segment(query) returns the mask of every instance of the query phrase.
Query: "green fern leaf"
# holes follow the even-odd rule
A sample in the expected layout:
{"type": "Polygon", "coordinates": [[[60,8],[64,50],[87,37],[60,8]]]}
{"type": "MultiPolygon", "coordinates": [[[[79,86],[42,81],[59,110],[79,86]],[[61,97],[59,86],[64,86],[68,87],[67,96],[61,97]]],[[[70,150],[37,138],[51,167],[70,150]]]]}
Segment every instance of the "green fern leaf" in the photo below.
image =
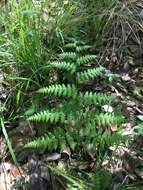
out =
{"type": "Polygon", "coordinates": [[[87,70],[82,72],[78,72],[77,74],[77,78],[76,78],[78,83],[82,83],[89,80],[94,79],[94,78],[102,75],[104,70],[106,69],[102,67],[97,67],[99,68],[89,69],[87,70]]]}
{"type": "Polygon", "coordinates": [[[73,151],[74,151],[75,148],[77,143],[75,142],[73,137],[72,137],[70,133],[66,133],[66,139],[68,144],[73,151]]]}
{"type": "Polygon", "coordinates": [[[86,104],[98,104],[96,103],[102,104],[103,102],[103,104],[107,102],[111,102],[115,97],[106,95],[107,94],[101,93],[96,93],[88,92],[88,91],[84,93],[80,92],[79,96],[80,100],[81,103],[86,104]]]}
{"type": "Polygon", "coordinates": [[[76,54],[75,52],[65,52],[60,54],[59,53],[59,57],[63,59],[69,59],[76,60],[77,55],[76,54]]]}
{"type": "Polygon", "coordinates": [[[66,48],[76,48],[76,43],[69,43],[64,46],[66,48]]]}
{"type": "Polygon", "coordinates": [[[74,64],[67,62],[62,62],[58,61],[60,62],[56,61],[54,62],[49,62],[49,64],[53,67],[60,69],[63,69],[68,71],[72,73],[74,73],[76,70],[76,66],[74,64]]]}
{"type": "Polygon", "coordinates": [[[88,45],[83,45],[85,46],[76,46],[76,50],[78,53],[81,52],[88,50],[92,47],[88,45]]]}
{"type": "Polygon", "coordinates": [[[85,64],[90,62],[96,59],[98,57],[95,55],[85,55],[87,56],[82,56],[77,59],[77,61],[78,65],[85,64]]]}
{"type": "Polygon", "coordinates": [[[50,134],[49,132],[49,134],[45,134],[45,135],[32,141],[32,142],[27,143],[24,147],[27,148],[38,148],[43,147],[41,148],[46,148],[50,145],[48,144],[51,144],[51,138],[48,137],[51,136],[52,136],[52,140],[53,139],[53,135],[51,132],[51,135],[50,134]]]}
{"type": "Polygon", "coordinates": [[[37,91],[39,92],[37,93],[48,94],[61,97],[61,96],[66,97],[64,96],[69,97],[75,97],[77,93],[77,91],[75,85],[71,84],[72,85],[68,84],[67,86],[64,84],[54,84],[56,85],[52,85],[48,87],[42,88],[37,91]]]}
{"type": "Polygon", "coordinates": [[[95,116],[95,120],[98,125],[103,126],[108,126],[112,124],[117,124],[119,127],[123,121],[123,118],[119,116],[115,116],[111,114],[105,113],[107,114],[100,113],[102,114],[96,115],[95,116]]]}
{"type": "Polygon", "coordinates": [[[49,122],[54,123],[59,122],[64,123],[65,119],[65,114],[62,112],[49,112],[49,110],[45,111],[43,111],[39,113],[35,114],[27,119],[31,121],[45,122],[49,122]]]}

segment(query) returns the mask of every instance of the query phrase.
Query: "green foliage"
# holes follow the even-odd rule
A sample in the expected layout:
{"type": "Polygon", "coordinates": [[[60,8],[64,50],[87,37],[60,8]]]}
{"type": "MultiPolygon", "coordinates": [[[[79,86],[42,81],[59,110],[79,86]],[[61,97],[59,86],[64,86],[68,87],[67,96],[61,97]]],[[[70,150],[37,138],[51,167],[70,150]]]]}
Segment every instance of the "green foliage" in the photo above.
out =
{"type": "MultiPolygon", "coordinates": [[[[81,3],[80,16],[82,21],[80,26],[79,27],[83,32],[84,30],[84,38],[87,38],[88,42],[90,39],[95,45],[96,49],[102,50],[101,49],[101,47],[103,47],[103,51],[105,50],[106,52],[106,46],[110,47],[114,51],[118,50],[118,55],[119,54],[123,52],[128,54],[128,52],[132,58],[133,54],[133,51],[130,51],[131,44],[129,42],[133,40],[136,43],[140,46],[142,39],[141,34],[140,36],[140,31],[142,31],[141,25],[142,15],[141,13],[142,9],[142,2],[141,4],[139,0],[130,1],[132,0],[125,1],[119,0],[83,0],[85,1],[81,1],[81,3]],[[126,49],[125,46],[130,48],[126,49]]],[[[136,57],[136,52],[134,56],[136,57]]]]}
{"type": "Polygon", "coordinates": [[[83,93],[81,91],[79,95],[80,101],[84,104],[96,104],[97,102],[101,104],[112,101],[114,98],[114,97],[107,95],[106,95],[103,93],[89,92],[87,91],[83,93]]]}
{"type": "Polygon", "coordinates": [[[5,140],[7,144],[7,146],[8,148],[13,161],[19,170],[19,165],[15,155],[14,151],[12,147],[12,145],[7,132],[4,124],[3,116],[0,114],[0,127],[2,130],[2,132],[5,138],[5,140]]]}
{"type": "MultiPolygon", "coordinates": [[[[50,64],[46,62],[48,61],[59,48],[60,45],[64,43],[63,34],[66,35],[72,31],[73,33],[73,28],[69,30],[72,26],[76,26],[73,13],[77,10],[76,1],[65,0],[57,1],[59,0],[51,1],[53,0],[43,1],[22,0],[18,1],[17,0],[7,1],[3,0],[6,4],[4,7],[0,2],[0,18],[1,16],[0,25],[0,69],[4,70],[5,76],[5,82],[12,90],[12,96],[8,97],[9,110],[8,112],[11,118],[12,118],[19,114],[21,109],[23,113],[23,111],[29,107],[29,103],[31,103],[31,99],[28,99],[29,95],[29,91],[33,91],[41,86],[45,84],[49,84],[50,74],[50,64]],[[28,87],[25,87],[27,82],[29,81],[28,87]]],[[[65,68],[72,72],[76,69],[71,65],[64,64],[59,66],[65,68]]],[[[57,63],[53,63],[52,68],[55,64],[55,68],[58,67],[57,63]]]]}
{"type": "Polygon", "coordinates": [[[77,91],[75,85],[71,84],[73,85],[68,84],[67,86],[63,84],[62,85],[58,84],[54,85],[52,85],[48,87],[42,88],[39,90],[38,89],[38,93],[47,94],[57,96],[61,97],[59,96],[68,97],[74,97],[77,93],[77,91]]]}
{"type": "MultiPolygon", "coordinates": [[[[79,65],[89,63],[90,61],[94,61],[97,57],[94,55],[85,55],[87,56],[82,56],[79,58],[78,58],[77,62],[79,65]]],[[[87,46],[83,46],[83,51],[86,47],[87,46]]],[[[81,50],[82,50],[82,49],[81,48],[81,50]]]]}
{"type": "Polygon", "coordinates": [[[50,67],[53,67],[66,70],[72,72],[70,73],[74,73],[76,68],[74,64],[66,62],[62,62],[54,61],[56,62],[51,62],[48,64],[52,66],[50,67]]]}
{"type": "Polygon", "coordinates": [[[96,187],[96,190],[106,190],[110,188],[111,188],[112,180],[112,179],[111,175],[107,172],[103,170],[98,170],[95,172],[90,174],[90,179],[89,179],[91,184],[92,184],[94,190],[96,187]]]}
{"type": "Polygon", "coordinates": [[[101,76],[104,70],[104,68],[102,67],[97,67],[99,68],[89,69],[87,70],[82,72],[78,72],[77,75],[77,82],[81,83],[87,81],[91,79],[93,79],[98,76],[101,76]]]}
{"type": "Polygon", "coordinates": [[[138,124],[134,126],[134,128],[137,132],[137,135],[143,135],[143,115],[138,115],[137,118],[141,121],[137,123],[138,124]]]}
{"type": "MultiPolygon", "coordinates": [[[[52,0],[37,3],[37,1],[25,0],[19,1],[14,0],[7,2],[7,11],[1,13],[2,18],[0,22],[0,26],[4,27],[3,37],[7,36],[6,44],[2,44],[2,47],[6,47],[5,50],[5,56],[3,53],[3,62],[7,64],[8,61],[13,65],[15,66],[15,72],[22,77],[31,78],[39,84],[44,77],[46,82],[48,71],[47,68],[45,72],[45,67],[47,64],[46,60],[50,58],[53,54],[59,45],[59,44],[63,43],[63,32],[65,35],[69,32],[69,27],[72,22],[73,12],[77,9],[76,2],[70,2],[69,0],[55,1],[50,1],[52,0]],[[10,59],[11,58],[12,60],[5,61],[5,59],[10,59]],[[40,70],[42,72],[37,72],[40,70]]],[[[0,43],[2,37],[0,34],[0,43]]],[[[0,51],[1,53],[1,46],[0,51]]]]}
{"type": "Polygon", "coordinates": [[[45,95],[49,100],[49,105],[52,109],[50,108],[46,110],[40,112],[33,115],[28,118],[31,121],[42,122],[46,122],[50,124],[54,125],[52,131],[37,139],[25,145],[26,148],[31,147],[35,148],[42,147],[46,147],[50,150],[63,149],[68,146],[71,150],[75,151],[78,146],[82,146],[82,148],[86,153],[89,144],[92,144],[96,157],[98,154],[98,159],[101,159],[104,154],[105,148],[108,145],[118,144],[122,139],[118,132],[112,134],[110,127],[111,124],[115,125],[120,126],[123,120],[122,116],[118,116],[114,113],[103,113],[101,106],[105,104],[110,104],[115,97],[102,93],[81,90],[81,82],[83,86],[88,81],[99,77],[101,78],[105,71],[105,68],[99,66],[95,68],[92,66],[90,66],[90,62],[94,60],[97,57],[93,55],[86,55],[84,51],[90,48],[83,43],[77,42],[76,40],[64,46],[70,51],[66,51],[58,55],[59,59],[54,62],[49,62],[49,63],[53,70],[54,68],[59,69],[60,73],[60,84],[54,84],[47,87],[42,88],[38,90],[38,94],[45,95]],[[50,105],[50,100],[54,100],[56,103],[50,105]],[[71,74],[71,70],[75,70],[71,74]]]}
{"type": "Polygon", "coordinates": [[[29,120],[38,121],[47,122],[49,121],[54,123],[57,122],[61,121],[63,123],[65,120],[65,114],[62,112],[49,112],[49,110],[45,111],[45,110],[41,112],[34,115],[29,118],[29,120]]]}
{"type": "Polygon", "coordinates": [[[59,57],[63,59],[71,59],[75,60],[77,55],[76,54],[75,52],[65,52],[60,54],[59,53],[59,57]]]}

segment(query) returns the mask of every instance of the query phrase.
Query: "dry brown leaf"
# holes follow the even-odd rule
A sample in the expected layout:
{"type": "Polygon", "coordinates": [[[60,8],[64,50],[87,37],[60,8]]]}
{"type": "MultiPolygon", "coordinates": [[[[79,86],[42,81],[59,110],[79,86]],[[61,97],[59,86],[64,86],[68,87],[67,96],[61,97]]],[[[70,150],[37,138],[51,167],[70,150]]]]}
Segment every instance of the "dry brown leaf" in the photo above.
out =
{"type": "Polygon", "coordinates": [[[118,60],[115,52],[112,52],[111,57],[111,61],[114,63],[118,61],[116,60],[118,60]]]}
{"type": "Polygon", "coordinates": [[[143,178],[143,171],[136,169],[135,172],[142,180],[143,178]]]}
{"type": "Polygon", "coordinates": [[[118,129],[117,125],[116,124],[112,124],[111,123],[110,128],[112,132],[116,132],[118,129]]]}
{"type": "Polygon", "coordinates": [[[122,68],[122,72],[128,73],[126,72],[128,72],[130,67],[128,61],[126,61],[125,63],[124,61],[122,68]]]}
{"type": "Polygon", "coordinates": [[[0,190],[11,190],[13,185],[14,185],[16,177],[19,176],[21,176],[22,172],[22,170],[17,168],[16,166],[8,162],[5,162],[1,164],[0,167],[0,190]]]}
{"type": "Polygon", "coordinates": [[[6,158],[7,154],[7,145],[5,143],[4,138],[0,138],[0,153],[2,156],[3,160],[6,158]]]}
{"type": "Polygon", "coordinates": [[[16,177],[21,175],[22,173],[22,172],[21,168],[16,167],[16,166],[11,164],[10,170],[10,174],[14,177],[16,178],[16,177]]]}
{"type": "Polygon", "coordinates": [[[69,148],[68,147],[64,149],[61,153],[67,155],[70,159],[71,156],[71,152],[69,148]]]}
{"type": "Polygon", "coordinates": [[[12,164],[8,162],[3,162],[0,166],[0,173],[6,172],[10,171],[11,167],[12,164]]]}
{"type": "Polygon", "coordinates": [[[133,123],[129,122],[125,124],[125,128],[129,130],[132,129],[133,125],[133,123]]]}

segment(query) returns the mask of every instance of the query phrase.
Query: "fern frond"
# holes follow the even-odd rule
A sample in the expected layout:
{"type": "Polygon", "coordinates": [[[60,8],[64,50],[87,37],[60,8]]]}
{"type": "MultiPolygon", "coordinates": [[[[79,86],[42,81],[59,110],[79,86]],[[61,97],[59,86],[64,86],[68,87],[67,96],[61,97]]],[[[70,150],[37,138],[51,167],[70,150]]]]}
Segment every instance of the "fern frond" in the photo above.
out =
{"type": "Polygon", "coordinates": [[[103,71],[106,69],[103,67],[97,67],[99,68],[89,69],[85,71],[81,72],[79,72],[77,73],[77,77],[76,78],[78,83],[80,83],[93,79],[98,76],[101,76],[103,71]]]}
{"type": "Polygon", "coordinates": [[[79,53],[90,49],[92,47],[89,45],[80,45],[82,46],[78,45],[78,47],[76,42],[73,43],[69,43],[64,46],[66,47],[64,48],[75,49],[75,51],[79,53]]]}
{"type": "Polygon", "coordinates": [[[49,64],[53,67],[60,69],[63,69],[68,71],[72,73],[74,73],[76,69],[76,66],[73,64],[68,62],[64,62],[57,61],[53,62],[49,62],[49,64]]]}
{"type": "Polygon", "coordinates": [[[70,59],[75,60],[77,56],[75,52],[66,52],[59,54],[59,57],[62,59],[70,59]]]}
{"type": "Polygon", "coordinates": [[[92,47],[89,45],[86,45],[82,46],[77,46],[76,49],[77,52],[82,52],[90,49],[92,47]]]}
{"type": "Polygon", "coordinates": [[[56,149],[58,145],[57,138],[52,134],[54,133],[48,132],[50,133],[46,134],[43,136],[34,140],[31,142],[28,143],[23,147],[28,148],[39,148],[43,147],[41,148],[46,148],[48,147],[49,149],[53,149],[53,143],[54,141],[54,146],[56,149]]]}
{"type": "MultiPolygon", "coordinates": [[[[84,55],[86,56],[81,56],[77,59],[77,63],[78,65],[85,64],[92,61],[96,59],[98,57],[95,55],[84,55]]],[[[83,50],[82,49],[82,47],[78,47],[80,48],[79,51],[83,50]]],[[[83,45],[83,47],[84,47],[84,46],[83,45]]]]}
{"type": "Polygon", "coordinates": [[[104,142],[110,146],[112,145],[112,146],[116,144],[120,144],[121,142],[125,142],[126,138],[125,140],[125,137],[124,137],[118,132],[111,134],[111,132],[104,132],[102,135],[102,140],[103,138],[104,142]]]}
{"type": "Polygon", "coordinates": [[[58,96],[61,97],[59,96],[67,97],[65,96],[70,97],[75,97],[77,93],[77,91],[75,85],[71,84],[66,85],[64,84],[54,84],[56,85],[52,85],[48,87],[42,88],[38,90],[38,93],[46,94],[55,95],[53,96],[58,96]]]}
{"type": "Polygon", "coordinates": [[[66,134],[66,140],[69,147],[74,151],[75,148],[77,144],[72,136],[68,131],[66,134]]]}
{"type": "MultiPolygon", "coordinates": [[[[83,52],[90,48],[90,46],[86,45],[82,42],[72,39],[71,43],[65,45],[65,48],[69,48],[69,52],[64,52],[59,55],[59,59],[53,62],[49,62],[50,68],[64,69],[67,73],[63,72],[60,81],[61,84],[55,84],[39,89],[38,93],[50,95],[50,100],[56,101],[55,105],[50,103],[51,109],[49,110],[42,111],[29,117],[28,120],[32,121],[41,122],[48,122],[54,124],[50,132],[43,136],[24,146],[27,148],[35,148],[44,147],[51,151],[56,149],[60,150],[67,147],[74,151],[77,151],[76,147],[80,146],[82,152],[86,151],[89,144],[93,145],[94,151],[98,160],[105,155],[105,147],[114,143],[118,144],[120,141],[120,133],[119,136],[116,135],[118,132],[113,133],[113,137],[111,130],[105,130],[111,127],[109,125],[117,125],[119,128],[123,121],[123,118],[119,116],[114,115],[114,111],[112,114],[102,112],[102,106],[109,103],[115,98],[113,96],[107,95],[103,93],[98,93],[90,91],[84,92],[79,90],[82,89],[81,84],[89,80],[92,80],[96,77],[101,76],[106,70],[104,67],[88,68],[88,70],[86,66],[90,66],[87,63],[96,59],[96,55],[87,55],[83,52]],[[67,97],[61,99],[58,97],[67,97]],[[93,104],[97,106],[89,106],[93,104]],[[83,67],[82,64],[85,64],[83,67]]],[[[58,83],[59,81],[55,82],[58,83]]]]}
{"type": "Polygon", "coordinates": [[[112,124],[117,124],[119,127],[123,121],[123,118],[119,116],[115,116],[111,114],[105,113],[107,114],[100,113],[102,114],[96,115],[95,116],[95,122],[100,126],[108,126],[112,124]]]}
{"type": "Polygon", "coordinates": [[[110,102],[115,98],[112,96],[110,96],[103,93],[98,93],[88,92],[88,91],[84,93],[80,92],[79,96],[80,100],[81,103],[86,104],[95,104],[99,103],[100,104],[108,102],[110,102]]]}
{"type": "Polygon", "coordinates": [[[58,148],[61,150],[68,146],[73,150],[75,149],[76,143],[75,143],[73,138],[70,134],[66,133],[65,133],[64,129],[57,127],[59,128],[55,128],[52,133],[50,131],[49,133],[42,136],[43,137],[38,138],[33,141],[26,144],[25,147],[26,148],[48,148],[50,150],[56,150],[58,148]]]}
{"type": "MultiPolygon", "coordinates": [[[[50,132],[49,133],[42,136],[36,139],[31,142],[28,143],[23,147],[28,148],[48,148],[48,150],[56,150],[59,146],[59,141],[60,135],[61,137],[61,132],[59,134],[59,139],[58,136],[55,136],[55,134],[50,132]]],[[[62,131],[60,130],[62,129],[58,130],[58,128],[55,129],[58,131],[62,131]]],[[[62,132],[64,132],[63,130],[62,132]]]]}
{"type": "Polygon", "coordinates": [[[76,48],[76,43],[69,43],[64,46],[66,48],[76,48]]]}
{"type": "Polygon", "coordinates": [[[88,122],[92,123],[92,125],[107,126],[112,125],[110,124],[115,124],[119,126],[121,125],[124,119],[124,118],[120,116],[116,116],[112,114],[106,113],[102,113],[98,114],[96,110],[90,110],[87,108],[86,110],[82,112],[82,114],[83,118],[87,119],[88,117],[88,122]]]}
{"type": "Polygon", "coordinates": [[[47,110],[43,111],[39,113],[35,114],[27,119],[31,121],[45,122],[49,122],[54,123],[59,122],[64,123],[65,119],[65,114],[62,112],[49,112],[49,110],[45,111],[47,110]]]}

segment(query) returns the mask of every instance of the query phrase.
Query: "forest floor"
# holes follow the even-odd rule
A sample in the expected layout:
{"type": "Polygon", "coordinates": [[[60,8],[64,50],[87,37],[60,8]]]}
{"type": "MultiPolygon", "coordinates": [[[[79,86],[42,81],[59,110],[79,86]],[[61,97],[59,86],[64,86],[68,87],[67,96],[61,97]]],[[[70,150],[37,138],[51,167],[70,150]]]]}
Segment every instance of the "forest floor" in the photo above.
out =
{"type": "MultiPolygon", "coordinates": [[[[130,65],[127,61],[123,67],[128,67],[121,71],[117,70],[119,77],[118,81],[111,85],[99,87],[106,91],[110,91],[113,93],[115,93],[118,98],[114,106],[122,106],[122,112],[126,119],[123,128],[123,134],[128,135],[128,140],[125,144],[121,144],[118,148],[112,147],[108,147],[107,155],[105,157],[102,164],[102,168],[111,173],[114,177],[113,185],[115,190],[120,184],[125,185],[131,185],[132,187],[136,187],[143,188],[143,119],[143,71],[142,67],[134,67],[130,65]]],[[[41,161],[48,161],[51,165],[55,163],[59,163],[64,161],[64,164],[68,164],[69,160],[77,165],[79,169],[88,170],[93,170],[96,168],[95,159],[92,154],[92,151],[90,154],[90,160],[88,164],[84,160],[80,162],[72,160],[69,150],[65,150],[63,153],[54,152],[50,154],[45,153],[44,150],[39,151],[31,150],[23,150],[19,152],[17,156],[17,160],[20,164],[19,168],[9,160],[9,153],[3,137],[1,137],[0,142],[0,150],[2,159],[0,167],[0,189],[3,190],[21,189],[21,185],[24,189],[27,189],[27,184],[25,188],[24,187],[24,183],[29,184],[29,188],[35,190],[47,189],[47,184],[49,185],[49,189],[59,189],[57,183],[60,184],[60,189],[63,185],[59,176],[53,174],[43,166],[39,165],[41,161]],[[43,180],[41,182],[41,176],[43,180]]],[[[10,139],[12,140],[12,145],[16,150],[21,147],[32,138],[35,133],[34,129],[32,129],[28,122],[20,119],[17,123],[6,123],[5,125],[9,132],[10,139]]],[[[1,99],[7,97],[8,90],[1,84],[0,88],[1,92],[1,99]]],[[[112,126],[111,129],[113,132],[117,130],[116,126],[112,126]]],[[[114,60],[110,60],[116,64],[114,60]]],[[[111,106],[110,109],[114,109],[111,106]]]]}
{"type": "MultiPolygon", "coordinates": [[[[33,140],[37,134],[36,127],[19,114],[26,112],[13,104],[19,101],[22,89],[24,83],[17,84],[15,79],[14,81],[8,83],[6,78],[8,75],[4,72],[11,69],[13,73],[16,73],[14,68],[8,67],[8,70],[4,65],[4,69],[0,66],[0,114],[3,113],[11,119],[13,115],[15,116],[13,120],[1,122],[0,145],[0,190],[65,190],[88,190],[77,188],[77,186],[82,186],[84,183],[84,179],[78,179],[68,175],[64,169],[67,166],[72,166],[76,172],[85,175],[90,174],[95,171],[100,172],[99,170],[97,161],[91,148],[88,151],[88,160],[83,158],[80,152],[78,154],[71,151],[68,148],[62,151],[48,152],[45,148],[41,149],[27,149],[23,148],[25,144],[33,140]],[[65,181],[75,185],[75,188],[67,187],[65,181]],[[59,170],[56,170],[54,166],[58,166],[59,170]],[[49,164],[46,165],[42,164],[45,162],[49,164]],[[10,109],[13,105],[14,109],[10,109]],[[16,114],[12,113],[16,110],[16,114]],[[7,110],[5,112],[5,106],[7,110]]],[[[100,165],[100,169],[102,172],[101,177],[107,174],[111,178],[112,183],[109,188],[102,186],[105,183],[104,178],[95,190],[143,190],[143,43],[142,33],[141,36],[141,43],[139,46],[128,42],[125,46],[129,46],[129,51],[123,52],[123,54],[119,51],[114,52],[112,47],[99,47],[97,56],[103,58],[97,62],[102,65],[107,69],[116,74],[116,80],[111,82],[113,76],[109,74],[108,83],[101,84],[99,80],[92,88],[98,92],[103,92],[113,94],[116,96],[116,100],[110,106],[106,105],[104,107],[104,112],[109,112],[118,107],[125,119],[121,129],[122,135],[127,137],[126,142],[119,145],[118,147],[114,146],[106,147],[105,154],[100,165]]],[[[26,104],[27,108],[30,104],[27,99],[33,100],[33,89],[35,90],[37,86],[30,91],[28,95],[22,94],[25,99],[24,105],[21,105],[22,109],[26,104]]],[[[117,30],[117,40],[120,35],[121,30],[121,26],[117,24],[117,29],[116,24],[112,27],[117,30]],[[120,30],[118,32],[118,26],[120,30]]],[[[117,125],[110,125],[111,134],[118,130],[117,125]]],[[[17,75],[21,80],[25,79],[21,73],[23,74],[23,70],[17,75]]],[[[49,52],[53,51],[53,55],[57,50],[47,50],[49,58],[51,56],[49,52]]],[[[45,51],[45,46],[39,50],[45,51]]],[[[43,44],[47,43],[44,37],[43,44]]],[[[29,78],[28,71],[25,75],[29,78]]],[[[94,41],[94,39],[90,39],[89,42],[94,41]]],[[[17,47],[21,48],[18,42],[17,47]]],[[[47,13],[45,9],[44,17],[47,13]]],[[[31,48],[28,53],[32,53],[31,48]]],[[[108,39],[104,39],[103,41],[108,41],[108,39]]],[[[125,6],[120,8],[123,10],[125,6]]],[[[123,39],[119,39],[121,41],[121,45],[123,39]]],[[[94,42],[91,45],[95,46],[94,42]]],[[[123,26],[124,22],[120,24],[123,26]]],[[[33,24],[30,31],[32,31],[33,24]]],[[[106,38],[110,37],[108,34],[106,38]]],[[[112,40],[111,45],[115,39],[112,40]]],[[[8,53],[8,57],[6,60],[10,57],[8,53]]],[[[97,175],[97,182],[98,180],[98,173],[97,175]]],[[[33,60],[35,61],[35,56],[33,60]]]]}

